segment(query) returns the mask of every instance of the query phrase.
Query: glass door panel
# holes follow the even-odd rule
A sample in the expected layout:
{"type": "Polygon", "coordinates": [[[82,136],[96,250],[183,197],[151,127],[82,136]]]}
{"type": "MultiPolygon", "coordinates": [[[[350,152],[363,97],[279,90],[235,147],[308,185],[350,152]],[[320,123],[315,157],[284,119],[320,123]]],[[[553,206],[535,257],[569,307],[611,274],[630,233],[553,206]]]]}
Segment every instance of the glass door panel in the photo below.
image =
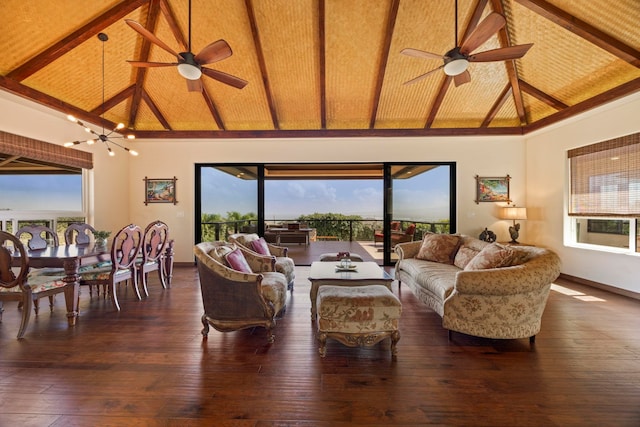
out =
{"type": "Polygon", "coordinates": [[[196,191],[198,212],[196,236],[202,241],[227,240],[228,235],[239,232],[258,232],[259,192],[258,166],[237,165],[211,166],[198,166],[196,175],[199,179],[196,191]]]}
{"type": "Polygon", "coordinates": [[[455,165],[451,163],[437,163],[431,164],[421,163],[419,164],[394,164],[390,166],[390,201],[386,217],[389,223],[385,225],[385,230],[388,236],[385,242],[385,264],[392,263],[398,259],[393,249],[397,243],[421,240],[424,232],[447,233],[455,232],[453,219],[455,214],[455,165]]]}

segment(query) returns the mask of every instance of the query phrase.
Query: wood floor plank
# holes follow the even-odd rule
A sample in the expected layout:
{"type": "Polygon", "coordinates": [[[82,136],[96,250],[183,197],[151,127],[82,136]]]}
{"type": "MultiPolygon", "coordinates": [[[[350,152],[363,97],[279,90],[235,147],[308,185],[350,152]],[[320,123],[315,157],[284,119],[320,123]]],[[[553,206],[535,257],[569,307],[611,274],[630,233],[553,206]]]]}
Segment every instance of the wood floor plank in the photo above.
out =
{"type": "Polygon", "coordinates": [[[68,328],[62,298],[57,298],[54,312],[43,311],[28,327],[24,341],[15,339],[21,316],[16,304],[6,304],[0,331],[0,425],[49,426],[220,426],[243,427],[282,426],[416,426],[420,425],[553,426],[639,426],[640,420],[640,301],[563,280],[554,285],[543,318],[542,329],[533,347],[527,340],[490,340],[454,333],[450,341],[438,315],[420,303],[406,287],[391,286],[403,303],[397,359],[391,358],[388,339],[371,348],[350,348],[329,339],[326,358],[320,358],[310,313],[308,266],[298,266],[294,293],[288,296],[286,313],[277,321],[275,343],[267,344],[265,329],[257,328],[225,333],[212,330],[206,342],[200,335],[202,307],[196,270],[192,267],[176,267],[172,289],[162,290],[156,277],[151,275],[149,298],[139,302],[132,291],[121,291],[122,312],[114,312],[109,301],[82,291],[78,325],[68,328]]]}

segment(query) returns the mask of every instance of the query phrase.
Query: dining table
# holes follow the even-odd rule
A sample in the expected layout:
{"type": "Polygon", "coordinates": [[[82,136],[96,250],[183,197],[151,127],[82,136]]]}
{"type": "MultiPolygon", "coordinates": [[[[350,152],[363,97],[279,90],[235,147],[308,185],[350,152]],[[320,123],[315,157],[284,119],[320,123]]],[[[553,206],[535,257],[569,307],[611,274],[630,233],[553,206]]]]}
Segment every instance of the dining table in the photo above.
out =
{"type": "MultiPolygon", "coordinates": [[[[80,267],[96,264],[100,262],[111,260],[109,249],[106,245],[98,245],[91,243],[84,245],[73,244],[65,245],[51,246],[41,249],[30,249],[26,248],[26,252],[29,258],[29,266],[33,268],[63,268],[65,275],[62,280],[68,285],[65,288],[65,299],[67,310],[68,326],[74,326],[78,317],[79,277],[79,273],[80,267]]],[[[19,266],[19,258],[16,259],[19,266]]]]}

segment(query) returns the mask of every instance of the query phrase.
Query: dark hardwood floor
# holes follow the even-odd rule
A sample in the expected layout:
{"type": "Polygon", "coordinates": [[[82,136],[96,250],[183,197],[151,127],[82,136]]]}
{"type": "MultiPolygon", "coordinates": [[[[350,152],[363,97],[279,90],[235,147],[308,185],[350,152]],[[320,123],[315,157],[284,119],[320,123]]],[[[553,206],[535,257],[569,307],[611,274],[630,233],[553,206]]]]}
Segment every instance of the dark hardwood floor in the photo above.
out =
{"type": "Polygon", "coordinates": [[[320,359],[310,318],[308,267],[298,267],[295,291],[289,296],[287,312],[277,325],[275,343],[268,346],[263,328],[226,333],[211,331],[207,342],[200,335],[202,306],[195,267],[176,268],[173,287],[163,291],[154,275],[151,279],[149,299],[137,302],[133,292],[121,290],[121,313],[114,312],[109,302],[82,292],[78,325],[68,329],[63,299],[58,297],[52,314],[46,309],[30,324],[23,341],[16,340],[20,313],[15,304],[6,304],[0,331],[0,426],[348,426],[417,426],[421,425],[508,426],[640,426],[640,301],[560,280],[551,293],[536,344],[531,348],[528,340],[492,340],[454,334],[450,342],[438,316],[416,300],[407,287],[392,286],[404,305],[397,359],[390,358],[388,341],[371,348],[349,348],[329,340],[326,359],[320,359]]]}

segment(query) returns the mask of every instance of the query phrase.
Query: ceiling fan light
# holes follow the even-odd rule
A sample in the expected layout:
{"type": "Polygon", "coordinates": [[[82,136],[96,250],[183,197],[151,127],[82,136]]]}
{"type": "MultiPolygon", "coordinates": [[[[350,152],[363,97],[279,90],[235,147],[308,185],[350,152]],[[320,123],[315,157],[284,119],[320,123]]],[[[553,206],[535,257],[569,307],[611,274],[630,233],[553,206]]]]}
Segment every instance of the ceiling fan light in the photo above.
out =
{"type": "Polygon", "coordinates": [[[94,139],[90,139],[85,142],[89,145],[93,145],[96,141],[94,139]]]}
{"type": "Polygon", "coordinates": [[[464,58],[459,58],[451,61],[444,65],[444,71],[446,75],[451,76],[456,76],[466,71],[469,65],[469,61],[464,58]]]}
{"type": "Polygon", "coordinates": [[[183,77],[189,80],[197,80],[201,77],[202,73],[200,69],[196,66],[191,64],[186,63],[182,63],[177,66],[179,74],[183,77]]]}

